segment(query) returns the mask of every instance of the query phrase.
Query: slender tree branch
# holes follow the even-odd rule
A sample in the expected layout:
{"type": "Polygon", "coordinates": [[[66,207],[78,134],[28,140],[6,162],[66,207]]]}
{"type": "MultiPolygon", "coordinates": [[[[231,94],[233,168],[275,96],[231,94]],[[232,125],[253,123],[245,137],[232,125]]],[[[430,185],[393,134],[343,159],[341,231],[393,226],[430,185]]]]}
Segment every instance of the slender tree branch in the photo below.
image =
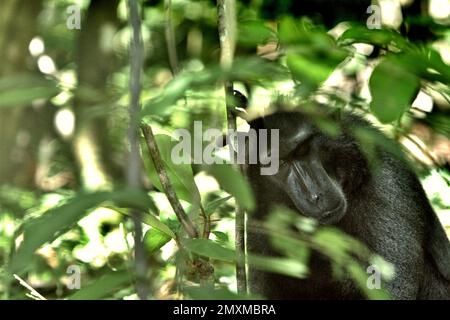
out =
{"type": "MultiPolygon", "coordinates": [[[[130,18],[130,22],[132,30],[132,37],[130,51],[130,100],[129,113],[130,119],[128,135],[130,149],[129,160],[127,170],[127,184],[130,189],[141,189],[141,182],[140,178],[141,166],[139,148],[140,97],[141,89],[141,77],[143,65],[143,48],[141,30],[141,21],[139,13],[139,6],[137,0],[128,0],[130,18]]],[[[134,243],[135,257],[136,289],[138,295],[141,300],[147,299],[149,290],[147,283],[147,267],[145,251],[142,240],[141,212],[137,210],[133,210],[132,214],[134,225],[134,243]]]]}
{"type": "MultiPolygon", "coordinates": [[[[217,0],[218,27],[221,50],[221,65],[223,69],[231,68],[235,49],[236,31],[236,9],[235,0],[217,0]]],[[[235,223],[235,236],[236,258],[236,276],[238,293],[247,293],[247,278],[245,266],[245,213],[242,207],[237,205],[235,223]]],[[[227,114],[227,126],[229,130],[236,130],[236,118],[233,112],[233,82],[227,81],[224,86],[225,90],[227,114]]],[[[238,165],[235,170],[240,170],[238,165]]]]}
{"type": "Polygon", "coordinates": [[[218,29],[219,33],[219,37],[221,49],[221,64],[223,68],[230,68],[233,62],[233,58],[235,49],[236,35],[236,27],[235,0],[217,0],[218,29]]]}
{"type": "Polygon", "coordinates": [[[200,202],[199,206],[200,212],[201,217],[202,217],[204,225],[203,226],[203,235],[202,233],[203,238],[208,239],[210,234],[210,229],[211,221],[210,216],[207,215],[201,202],[200,202]]]}
{"type": "Polygon", "coordinates": [[[189,237],[194,238],[198,237],[198,232],[195,226],[190,219],[181,205],[177,195],[173,188],[167,173],[164,167],[160,154],[151,126],[146,125],[142,125],[141,128],[145,138],[146,143],[153,161],[160,181],[164,191],[178,219],[189,236],[189,237]]]}
{"type": "Polygon", "coordinates": [[[172,0],[164,0],[165,18],[165,35],[166,43],[169,59],[170,66],[173,77],[178,73],[178,62],[176,45],[175,40],[175,34],[173,25],[172,20],[172,0]]]}
{"type": "MultiPolygon", "coordinates": [[[[429,149],[423,146],[418,142],[417,142],[411,134],[409,134],[405,131],[404,130],[402,135],[403,137],[408,140],[412,143],[432,162],[434,167],[439,167],[439,164],[435,157],[429,149]]],[[[414,157],[420,161],[419,157],[418,157],[413,154],[414,157]]]]}

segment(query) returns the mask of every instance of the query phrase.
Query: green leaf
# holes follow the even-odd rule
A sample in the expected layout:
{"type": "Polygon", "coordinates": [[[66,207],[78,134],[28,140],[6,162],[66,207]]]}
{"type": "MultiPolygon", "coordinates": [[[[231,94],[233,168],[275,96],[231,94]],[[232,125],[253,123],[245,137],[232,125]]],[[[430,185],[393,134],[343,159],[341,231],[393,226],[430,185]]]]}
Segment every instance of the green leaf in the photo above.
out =
{"type": "Polygon", "coordinates": [[[150,214],[148,214],[143,216],[143,222],[164,233],[168,236],[174,239],[176,239],[176,235],[175,234],[169,227],[154,216],[150,214]]]}
{"type": "Polygon", "coordinates": [[[96,300],[111,296],[112,292],[113,293],[122,287],[131,283],[132,279],[129,271],[122,271],[120,272],[112,272],[103,276],[99,279],[87,286],[82,286],[82,288],[70,296],[69,295],[68,299],[73,300],[96,300]]]}
{"type": "Polygon", "coordinates": [[[109,200],[115,203],[118,207],[135,208],[144,212],[150,211],[157,214],[159,210],[156,206],[152,198],[145,192],[138,190],[124,189],[126,190],[112,192],[109,196],[109,200]]]}
{"type": "Polygon", "coordinates": [[[298,42],[302,40],[302,33],[297,23],[294,18],[293,18],[289,16],[284,18],[280,21],[278,31],[278,35],[280,42],[286,45],[287,44],[294,43],[298,42]]]}
{"type": "MultiPolygon", "coordinates": [[[[170,237],[174,239],[177,238],[175,234],[168,226],[153,215],[151,214],[142,214],[141,216],[142,222],[160,231],[170,237]]],[[[112,209],[124,215],[131,216],[131,213],[127,210],[122,208],[112,207],[112,209]]]]}
{"type": "Polygon", "coordinates": [[[228,262],[235,262],[235,251],[231,249],[226,248],[211,240],[205,239],[187,239],[184,243],[185,247],[190,251],[196,254],[207,257],[212,259],[217,260],[228,262]]]}
{"type": "Polygon", "coordinates": [[[315,86],[316,86],[326,80],[333,70],[333,69],[323,64],[319,63],[315,63],[300,55],[294,54],[287,54],[287,65],[293,74],[293,78],[300,81],[300,82],[315,86]]]}
{"type": "Polygon", "coordinates": [[[229,242],[229,238],[227,234],[223,232],[219,231],[212,231],[212,233],[216,236],[218,244],[219,243],[225,244],[229,242]]]}
{"type": "Polygon", "coordinates": [[[248,21],[242,21],[239,23],[238,38],[239,43],[246,46],[254,46],[267,43],[271,38],[275,39],[275,35],[274,31],[265,25],[263,21],[257,20],[250,20],[248,21]]]}
{"type": "Polygon", "coordinates": [[[437,110],[432,113],[427,115],[427,117],[422,120],[434,130],[450,139],[450,113],[437,110]]]}
{"type": "Polygon", "coordinates": [[[325,42],[323,46],[302,48],[302,50],[293,50],[293,52],[287,54],[286,62],[288,67],[291,72],[294,79],[301,82],[302,86],[306,86],[312,89],[316,88],[327,79],[339,64],[347,57],[347,53],[338,48],[332,43],[325,42]]]}
{"type": "Polygon", "coordinates": [[[423,77],[430,81],[439,81],[447,85],[450,85],[450,66],[443,61],[441,55],[435,49],[431,48],[426,48],[424,52],[420,52],[421,56],[421,60],[424,60],[423,64],[425,64],[423,73],[423,77]]]}
{"type": "Polygon", "coordinates": [[[17,250],[12,256],[8,268],[11,273],[20,273],[29,266],[29,262],[36,250],[45,243],[53,241],[71,227],[87,213],[91,209],[98,206],[104,202],[109,201],[121,203],[125,202],[130,206],[138,208],[144,208],[143,204],[152,202],[151,198],[143,192],[140,197],[134,191],[124,190],[125,191],[103,192],[88,194],[80,194],[69,200],[64,204],[55,208],[51,209],[38,218],[26,222],[23,226],[23,240],[17,250]]]}
{"type": "Polygon", "coordinates": [[[160,94],[144,102],[144,105],[141,113],[141,117],[149,115],[159,116],[166,115],[173,111],[173,108],[180,99],[185,97],[186,93],[194,90],[199,91],[199,89],[212,88],[216,85],[219,80],[241,81],[245,80],[246,82],[263,85],[263,81],[273,81],[279,79],[286,79],[288,74],[285,68],[281,65],[272,63],[266,59],[256,57],[252,58],[236,58],[231,69],[223,70],[220,66],[216,65],[209,66],[201,71],[192,71],[190,70],[182,72],[169,82],[160,94]]]}
{"type": "Polygon", "coordinates": [[[160,249],[162,247],[172,239],[171,237],[155,228],[151,228],[153,229],[148,230],[145,235],[144,238],[144,242],[149,253],[153,253],[160,249]]]}
{"type": "Polygon", "coordinates": [[[315,89],[324,81],[329,77],[334,70],[348,55],[347,51],[339,47],[331,36],[323,29],[312,24],[307,20],[303,19],[298,22],[291,18],[285,18],[280,22],[279,34],[280,40],[284,45],[286,53],[286,64],[290,71],[293,78],[301,83],[301,90],[307,93],[315,89]]]}
{"type": "Polygon", "coordinates": [[[354,262],[349,262],[347,266],[348,273],[354,281],[370,300],[387,300],[391,298],[383,288],[378,289],[371,289],[367,286],[368,274],[358,263],[354,262]]]}
{"type": "Polygon", "coordinates": [[[58,94],[60,90],[58,88],[56,82],[45,78],[33,75],[19,75],[19,76],[0,78],[0,108],[5,107],[26,106],[35,100],[40,99],[48,99],[58,94]]]}
{"type": "Polygon", "coordinates": [[[398,120],[410,107],[420,88],[420,79],[413,73],[408,70],[402,60],[396,56],[391,56],[386,58],[377,65],[374,70],[369,81],[369,86],[372,97],[372,101],[370,107],[373,114],[383,123],[388,123],[398,120]]]}
{"type": "Polygon", "coordinates": [[[155,97],[145,102],[140,116],[151,115],[163,115],[168,113],[178,100],[185,96],[186,92],[193,89],[197,86],[207,85],[209,86],[217,81],[220,75],[220,68],[213,68],[194,72],[182,72],[179,74],[167,84],[161,93],[155,97]]]}
{"type": "Polygon", "coordinates": [[[338,45],[348,45],[356,43],[364,43],[376,45],[381,47],[385,47],[388,45],[393,45],[399,49],[406,49],[411,48],[411,44],[410,44],[398,33],[392,30],[384,29],[369,29],[365,26],[355,26],[348,29],[342,34],[338,40],[338,45]]]}
{"type": "Polygon", "coordinates": [[[275,257],[265,256],[253,254],[249,254],[247,258],[249,264],[260,270],[271,272],[296,278],[303,279],[307,277],[308,273],[308,268],[303,262],[288,258],[280,257],[275,257]]]}
{"type": "Polygon", "coordinates": [[[239,205],[248,210],[253,210],[255,206],[254,198],[250,187],[247,181],[243,177],[241,173],[236,170],[234,170],[232,166],[228,164],[215,164],[206,167],[207,172],[213,176],[218,182],[223,190],[224,190],[230,194],[235,198],[239,205]]]}
{"type": "MultiPolygon", "coordinates": [[[[184,200],[192,204],[198,204],[200,200],[200,194],[195,183],[193,172],[190,164],[177,164],[173,163],[171,155],[172,149],[179,143],[174,140],[169,135],[159,134],[154,136],[155,137],[163,163],[169,177],[172,186],[180,199],[184,200]]],[[[161,184],[152,159],[147,160],[151,156],[148,156],[145,162],[150,181],[161,191],[164,191],[161,184]]],[[[147,146],[143,146],[143,150],[147,150],[147,146]]]]}
{"type": "Polygon", "coordinates": [[[231,196],[227,196],[222,198],[216,199],[206,205],[205,209],[205,213],[208,217],[209,216],[215,212],[230,199],[232,198],[231,196]]]}

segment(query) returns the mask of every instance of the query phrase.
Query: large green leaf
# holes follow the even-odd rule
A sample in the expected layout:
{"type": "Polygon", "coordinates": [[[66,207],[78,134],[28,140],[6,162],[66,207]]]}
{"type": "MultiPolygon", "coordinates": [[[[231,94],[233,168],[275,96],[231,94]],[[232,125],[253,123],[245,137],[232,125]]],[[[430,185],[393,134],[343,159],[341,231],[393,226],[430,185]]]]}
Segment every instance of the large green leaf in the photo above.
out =
{"type": "Polygon", "coordinates": [[[149,210],[143,205],[153,203],[151,198],[145,193],[136,191],[124,190],[125,191],[103,192],[87,194],[80,194],[68,201],[64,204],[48,211],[41,216],[35,219],[27,221],[23,226],[23,240],[17,250],[12,256],[7,269],[12,273],[19,273],[29,266],[29,262],[36,250],[45,243],[52,241],[65,232],[86,214],[91,209],[98,206],[104,202],[111,201],[115,203],[125,204],[144,210],[149,210]]]}
{"type": "Polygon", "coordinates": [[[311,24],[310,22],[303,19],[298,22],[291,18],[285,18],[280,22],[279,35],[280,41],[284,44],[287,54],[286,63],[294,79],[301,82],[301,90],[307,93],[315,89],[324,81],[329,77],[334,70],[348,55],[347,51],[337,46],[333,38],[322,29],[311,24]]]}
{"type": "MultiPolygon", "coordinates": [[[[158,146],[163,163],[173,187],[179,198],[193,204],[198,204],[200,200],[200,195],[197,187],[195,183],[193,172],[190,164],[176,164],[172,161],[171,152],[178,142],[174,140],[170,136],[163,134],[154,135],[158,146]]],[[[152,183],[161,191],[163,191],[157,172],[152,159],[149,161],[145,161],[149,177],[152,183]]],[[[147,146],[143,146],[143,150],[147,150],[147,146]]]]}
{"type": "Polygon", "coordinates": [[[450,66],[442,60],[441,56],[435,49],[431,48],[427,48],[420,53],[421,60],[423,60],[422,65],[424,65],[423,70],[423,77],[430,81],[439,81],[447,85],[450,85],[450,66]]]}
{"type": "Polygon", "coordinates": [[[235,262],[235,251],[231,249],[224,247],[217,243],[211,240],[207,239],[186,239],[183,243],[186,248],[190,251],[196,254],[216,260],[224,261],[229,262],[235,262]]]}
{"type": "Polygon", "coordinates": [[[232,198],[231,196],[227,196],[225,197],[216,199],[212,201],[205,206],[205,214],[209,216],[210,215],[214,213],[223,205],[230,199],[232,198]]]}
{"type": "MultiPolygon", "coordinates": [[[[175,233],[163,222],[157,218],[157,217],[151,214],[141,214],[140,218],[142,222],[156,229],[165,234],[171,238],[175,239],[176,237],[175,233]]],[[[110,208],[124,215],[130,216],[131,218],[131,213],[129,210],[122,208],[114,207],[110,208]]]]}
{"type": "Polygon", "coordinates": [[[390,298],[389,294],[385,290],[381,288],[377,289],[378,288],[369,288],[367,285],[368,274],[365,269],[361,267],[362,266],[355,262],[348,262],[347,267],[348,272],[351,277],[354,281],[370,300],[389,300],[390,298]]]}
{"type": "Polygon", "coordinates": [[[294,79],[298,80],[303,84],[311,85],[315,87],[319,84],[326,80],[334,69],[321,62],[312,61],[306,57],[301,55],[295,54],[288,54],[286,62],[288,67],[291,71],[294,79]]]}
{"type": "Polygon", "coordinates": [[[450,66],[443,61],[441,55],[434,49],[430,47],[419,46],[406,40],[397,31],[386,29],[368,29],[364,26],[356,26],[348,29],[342,34],[338,41],[339,45],[347,45],[357,43],[366,43],[382,47],[396,53],[402,52],[400,59],[405,67],[406,65],[410,71],[420,78],[433,82],[441,82],[445,84],[450,84],[450,66]]]}
{"type": "Polygon", "coordinates": [[[249,20],[247,21],[240,21],[238,28],[238,40],[240,44],[247,46],[254,46],[267,43],[271,38],[275,39],[275,35],[274,31],[265,25],[263,21],[257,20],[249,20]]]}
{"type": "Polygon", "coordinates": [[[250,187],[248,183],[239,171],[233,169],[233,167],[229,164],[214,164],[206,167],[207,172],[213,176],[218,182],[223,189],[234,197],[240,206],[241,206],[247,210],[253,210],[255,206],[254,198],[250,187]]]}
{"type": "Polygon", "coordinates": [[[420,79],[412,72],[407,68],[403,60],[397,56],[389,56],[379,63],[374,70],[369,81],[369,86],[372,97],[372,101],[370,107],[373,114],[383,123],[388,123],[398,120],[410,107],[420,88],[420,79]]]}
{"type": "Polygon", "coordinates": [[[96,300],[111,296],[112,293],[123,286],[131,283],[132,279],[129,271],[124,271],[120,272],[112,272],[108,274],[104,275],[99,279],[88,285],[83,287],[70,296],[69,295],[68,299],[73,300],[96,300]]]}
{"type": "Polygon", "coordinates": [[[142,116],[149,115],[162,115],[170,112],[170,108],[174,106],[178,100],[184,96],[188,90],[192,90],[195,86],[202,85],[210,85],[216,82],[219,77],[219,69],[214,69],[212,70],[204,70],[196,72],[183,72],[169,82],[161,93],[155,97],[145,102],[142,111],[142,116]]]}
{"type": "Polygon", "coordinates": [[[264,256],[253,254],[248,254],[248,263],[257,269],[265,271],[302,279],[307,277],[308,273],[308,267],[302,262],[294,259],[281,257],[274,257],[264,256]]]}
{"type": "Polygon", "coordinates": [[[145,235],[144,238],[144,242],[149,253],[152,253],[157,251],[158,250],[171,240],[172,238],[165,233],[160,231],[155,228],[151,228],[153,229],[148,230],[145,235]]]}
{"type": "Polygon", "coordinates": [[[278,35],[279,41],[285,45],[302,41],[302,34],[301,29],[298,24],[295,20],[294,18],[288,16],[282,19],[279,24],[278,31],[278,35]]]}
{"type": "Polygon", "coordinates": [[[339,37],[338,42],[341,45],[348,45],[356,43],[364,43],[376,45],[381,47],[385,47],[389,45],[392,45],[399,49],[404,50],[412,47],[412,45],[402,38],[400,34],[392,30],[386,29],[369,29],[365,26],[355,26],[348,29],[339,37]]]}
{"type": "Polygon", "coordinates": [[[60,90],[59,90],[55,81],[32,75],[19,75],[21,76],[7,77],[0,79],[0,108],[5,107],[25,106],[38,99],[48,99],[58,94],[60,90]]]}

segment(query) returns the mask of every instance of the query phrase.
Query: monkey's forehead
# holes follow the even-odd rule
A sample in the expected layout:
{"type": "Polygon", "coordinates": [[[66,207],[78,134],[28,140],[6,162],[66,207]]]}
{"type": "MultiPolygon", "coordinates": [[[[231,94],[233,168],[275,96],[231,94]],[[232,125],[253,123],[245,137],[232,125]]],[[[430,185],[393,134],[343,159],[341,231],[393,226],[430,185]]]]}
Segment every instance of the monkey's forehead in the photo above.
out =
{"type": "MultiPolygon", "coordinates": [[[[253,128],[258,129],[266,129],[270,131],[275,129],[278,130],[279,138],[277,146],[278,146],[280,158],[287,155],[297,148],[301,143],[310,138],[313,134],[317,134],[318,132],[312,121],[300,113],[291,112],[287,113],[278,113],[259,119],[257,125],[253,125],[253,128]]],[[[270,139],[269,143],[272,143],[270,139]]]]}

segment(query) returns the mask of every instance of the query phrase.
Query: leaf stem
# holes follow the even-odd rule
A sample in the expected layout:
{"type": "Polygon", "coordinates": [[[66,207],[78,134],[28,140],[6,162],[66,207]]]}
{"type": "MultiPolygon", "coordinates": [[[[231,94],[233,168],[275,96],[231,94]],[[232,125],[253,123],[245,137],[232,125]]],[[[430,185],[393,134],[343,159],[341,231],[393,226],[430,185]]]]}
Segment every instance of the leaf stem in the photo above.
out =
{"type": "MultiPolygon", "coordinates": [[[[236,36],[236,7],[235,0],[217,0],[217,6],[218,28],[221,51],[221,65],[223,69],[227,69],[231,67],[235,50],[236,36]]],[[[247,278],[245,266],[245,212],[241,206],[237,205],[235,216],[235,236],[236,258],[236,276],[238,293],[247,293],[247,278]]],[[[227,114],[227,126],[229,130],[236,131],[236,118],[233,112],[233,83],[227,80],[224,85],[227,114]]],[[[243,169],[235,165],[235,170],[243,169]]]]}

